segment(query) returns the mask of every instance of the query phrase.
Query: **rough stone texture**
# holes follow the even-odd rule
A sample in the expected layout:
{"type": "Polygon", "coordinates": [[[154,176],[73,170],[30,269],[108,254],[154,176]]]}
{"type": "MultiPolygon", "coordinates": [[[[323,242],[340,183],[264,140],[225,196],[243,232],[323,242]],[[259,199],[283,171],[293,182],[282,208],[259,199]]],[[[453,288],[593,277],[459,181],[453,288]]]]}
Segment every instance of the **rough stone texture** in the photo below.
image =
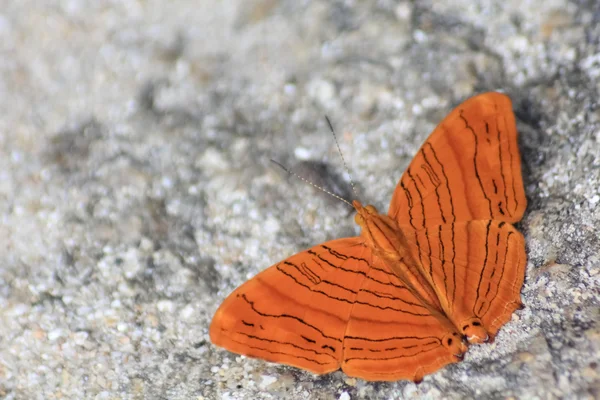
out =
{"type": "Polygon", "coordinates": [[[298,1],[294,0],[150,1],[2,0],[0,12],[0,397],[8,399],[205,399],[600,398],[600,356],[600,7],[596,0],[298,1]],[[231,290],[267,266],[311,244],[357,232],[345,206],[284,175],[268,161],[272,157],[288,165],[316,166],[322,180],[347,191],[335,145],[321,116],[328,114],[336,126],[341,146],[363,201],[385,210],[397,179],[430,131],[452,107],[476,92],[500,89],[512,96],[517,117],[529,208],[519,228],[525,233],[529,260],[523,298],[526,305],[502,330],[493,345],[473,346],[464,361],[427,377],[419,386],[409,382],[374,383],[348,378],[342,372],[321,376],[234,355],[210,345],[207,328],[214,310],[231,290]]]}

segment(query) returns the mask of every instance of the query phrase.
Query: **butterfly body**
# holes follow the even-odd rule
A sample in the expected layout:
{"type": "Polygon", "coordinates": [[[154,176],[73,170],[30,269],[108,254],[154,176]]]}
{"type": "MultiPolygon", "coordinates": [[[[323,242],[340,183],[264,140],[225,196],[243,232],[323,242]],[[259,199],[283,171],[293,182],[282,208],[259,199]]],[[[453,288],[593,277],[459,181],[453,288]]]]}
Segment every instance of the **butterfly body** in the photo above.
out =
{"type": "Polygon", "coordinates": [[[384,214],[380,214],[374,206],[370,205],[363,207],[361,203],[355,200],[353,204],[357,212],[355,219],[356,223],[362,228],[361,234],[366,246],[372,249],[373,256],[378,258],[395,275],[394,279],[405,286],[426,307],[439,318],[444,325],[449,327],[453,324],[444,316],[444,312],[437,293],[431,284],[430,279],[410,250],[410,246],[405,235],[395,220],[384,214]]]}
{"type": "Polygon", "coordinates": [[[510,224],[521,219],[526,205],[521,174],[516,128],[510,100],[500,93],[486,93],[467,100],[449,114],[427,139],[398,183],[387,215],[355,201],[356,221],[361,228],[361,236],[326,242],[292,256],[266,269],[230,294],[216,312],[210,327],[210,341],[233,352],[299,367],[320,374],[342,369],[347,375],[372,380],[410,379],[416,382],[445,365],[461,361],[468,345],[493,340],[498,331],[521,305],[520,292],[524,277],[526,259],[524,237],[510,224]]]}

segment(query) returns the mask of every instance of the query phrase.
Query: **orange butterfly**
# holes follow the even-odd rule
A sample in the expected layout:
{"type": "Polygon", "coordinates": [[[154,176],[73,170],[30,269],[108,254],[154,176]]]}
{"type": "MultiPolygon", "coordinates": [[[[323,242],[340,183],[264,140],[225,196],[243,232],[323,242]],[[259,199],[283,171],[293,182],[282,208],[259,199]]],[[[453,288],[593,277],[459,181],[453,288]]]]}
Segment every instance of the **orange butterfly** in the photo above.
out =
{"type": "Polygon", "coordinates": [[[514,310],[521,307],[520,292],[523,283],[526,261],[524,237],[510,224],[521,219],[526,207],[515,121],[510,100],[506,95],[490,92],[469,99],[452,111],[426,140],[397,185],[387,215],[381,214],[371,205],[365,207],[356,200],[352,203],[356,211],[355,221],[363,229],[360,236],[330,241],[294,255],[265,270],[235,290],[217,310],[210,327],[211,342],[233,352],[298,367],[320,374],[342,369],[347,375],[368,380],[387,380],[410,379],[416,382],[447,364],[461,361],[469,344],[493,340],[500,327],[510,319],[514,310]]]}

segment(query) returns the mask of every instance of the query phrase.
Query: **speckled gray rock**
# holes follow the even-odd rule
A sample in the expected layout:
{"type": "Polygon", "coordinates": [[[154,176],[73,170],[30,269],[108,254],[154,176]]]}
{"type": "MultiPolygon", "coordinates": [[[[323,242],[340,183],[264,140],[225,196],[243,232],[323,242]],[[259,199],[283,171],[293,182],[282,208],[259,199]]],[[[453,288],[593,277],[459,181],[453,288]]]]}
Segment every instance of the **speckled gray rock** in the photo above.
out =
{"type": "Polygon", "coordinates": [[[0,399],[201,399],[600,398],[600,8],[595,0],[303,1],[281,0],[163,1],[4,0],[0,8],[0,383],[0,399]],[[472,346],[464,361],[427,377],[419,386],[409,382],[372,383],[350,378],[339,372],[324,376],[234,355],[210,345],[207,328],[214,310],[230,291],[265,267],[309,245],[357,232],[346,207],[283,175],[269,160],[273,157],[287,165],[317,166],[323,181],[347,189],[337,151],[322,117],[327,113],[338,129],[339,142],[363,201],[385,209],[397,179],[432,128],[455,105],[476,92],[501,89],[513,98],[518,124],[529,208],[519,226],[526,236],[529,259],[523,297],[525,305],[501,331],[493,345],[472,346]]]}

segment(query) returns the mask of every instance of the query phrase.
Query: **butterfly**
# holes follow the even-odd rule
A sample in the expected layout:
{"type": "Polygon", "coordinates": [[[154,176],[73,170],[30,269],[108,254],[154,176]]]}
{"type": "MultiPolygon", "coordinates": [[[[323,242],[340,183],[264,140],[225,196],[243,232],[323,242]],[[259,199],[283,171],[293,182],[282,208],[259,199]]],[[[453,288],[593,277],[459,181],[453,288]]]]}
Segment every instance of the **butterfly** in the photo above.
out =
{"type": "Polygon", "coordinates": [[[235,353],[289,365],[322,374],[342,369],[347,375],[373,381],[412,380],[416,383],[445,365],[461,361],[469,345],[492,341],[502,325],[509,321],[513,312],[522,307],[520,292],[524,280],[526,261],[524,236],[511,224],[521,220],[526,207],[515,120],[510,99],[502,93],[489,92],[472,97],[453,110],[428,137],[397,184],[387,214],[381,214],[371,205],[364,206],[356,199],[352,203],[356,211],[355,220],[362,230],[360,236],[328,241],[294,255],[268,268],[236,289],[226,298],[213,317],[209,332],[212,343],[235,353]]]}

